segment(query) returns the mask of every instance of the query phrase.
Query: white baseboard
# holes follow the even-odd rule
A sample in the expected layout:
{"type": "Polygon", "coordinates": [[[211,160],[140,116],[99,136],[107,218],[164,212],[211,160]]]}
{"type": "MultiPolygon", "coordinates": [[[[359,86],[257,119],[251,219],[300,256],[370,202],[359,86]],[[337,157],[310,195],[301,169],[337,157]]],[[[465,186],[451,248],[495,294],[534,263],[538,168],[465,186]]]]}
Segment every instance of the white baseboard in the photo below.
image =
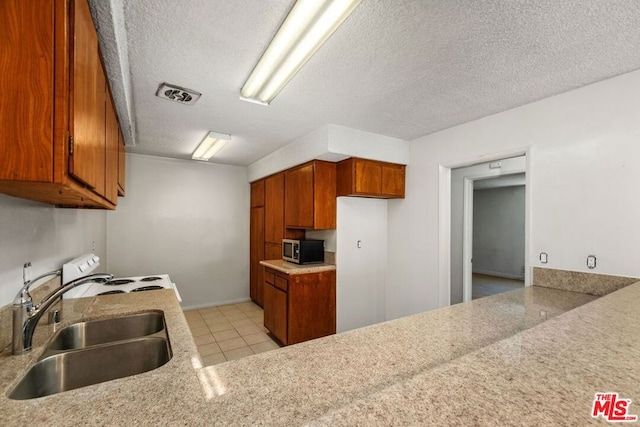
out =
{"type": "Polygon", "coordinates": [[[208,308],[220,306],[240,303],[250,301],[250,297],[245,297],[243,298],[237,299],[219,302],[202,304],[181,306],[183,311],[187,311],[192,310],[208,308]]]}
{"type": "Polygon", "coordinates": [[[490,271],[473,269],[472,273],[480,274],[499,277],[504,278],[520,280],[524,280],[524,276],[501,272],[490,271]]]}

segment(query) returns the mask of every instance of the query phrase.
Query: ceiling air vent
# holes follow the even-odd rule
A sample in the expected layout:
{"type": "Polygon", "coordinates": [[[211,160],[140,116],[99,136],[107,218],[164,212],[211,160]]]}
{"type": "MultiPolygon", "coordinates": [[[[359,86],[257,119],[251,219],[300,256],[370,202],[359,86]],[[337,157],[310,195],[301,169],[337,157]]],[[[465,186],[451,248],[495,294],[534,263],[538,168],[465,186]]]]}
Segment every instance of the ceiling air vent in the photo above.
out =
{"type": "Polygon", "coordinates": [[[166,83],[161,83],[156,93],[156,96],[177,102],[181,104],[190,105],[194,104],[199,98],[201,94],[192,90],[173,85],[166,83]]]}

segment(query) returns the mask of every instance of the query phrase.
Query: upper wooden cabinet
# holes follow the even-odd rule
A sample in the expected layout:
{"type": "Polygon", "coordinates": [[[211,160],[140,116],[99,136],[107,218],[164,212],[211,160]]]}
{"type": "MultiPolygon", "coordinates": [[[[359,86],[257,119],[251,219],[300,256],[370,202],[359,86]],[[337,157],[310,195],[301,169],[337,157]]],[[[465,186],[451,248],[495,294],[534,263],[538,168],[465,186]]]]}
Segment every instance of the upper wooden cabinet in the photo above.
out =
{"type": "Polygon", "coordinates": [[[310,229],[336,229],[336,163],[315,160],[313,161],[285,171],[285,227],[289,228],[310,229]]]}
{"type": "Polygon", "coordinates": [[[126,164],[125,151],[125,143],[124,138],[120,129],[119,128],[118,139],[119,144],[118,157],[118,196],[125,196],[125,182],[126,172],[125,168],[126,164]]]}
{"type": "Polygon", "coordinates": [[[110,133],[108,128],[105,133],[106,120],[105,115],[107,98],[104,73],[102,67],[98,47],[98,40],[89,9],[85,1],[74,1],[71,12],[72,16],[74,35],[72,45],[72,72],[71,89],[72,105],[70,118],[71,128],[70,136],[72,145],[69,157],[69,171],[75,178],[93,188],[99,194],[105,196],[105,172],[106,144],[105,137],[110,133]]]}
{"type": "Polygon", "coordinates": [[[119,139],[120,133],[116,113],[109,95],[106,104],[106,118],[105,141],[106,147],[105,172],[105,196],[111,203],[116,204],[118,193],[119,139]]]}
{"type": "Polygon", "coordinates": [[[3,160],[0,170],[0,192],[60,206],[115,208],[116,199],[113,195],[113,180],[117,180],[118,174],[114,173],[114,156],[109,158],[107,151],[113,149],[115,123],[108,107],[104,73],[99,54],[97,36],[86,0],[0,1],[0,38],[3,42],[0,52],[0,82],[4,92],[0,99],[0,130],[3,136],[0,143],[3,160]]]}
{"type": "Polygon", "coordinates": [[[404,198],[405,190],[405,165],[355,158],[350,158],[338,163],[337,168],[337,196],[357,196],[381,198],[404,198]]]}
{"type": "Polygon", "coordinates": [[[250,206],[255,207],[264,206],[265,202],[265,180],[260,180],[254,182],[250,184],[250,206]]]}
{"type": "MultiPolygon", "coordinates": [[[[285,228],[285,172],[281,172],[270,176],[264,179],[265,185],[265,243],[281,246],[283,238],[300,239],[304,239],[304,230],[285,228]]],[[[277,259],[281,257],[281,248],[280,255],[274,258],[266,256],[266,259],[277,259]]],[[[270,254],[276,251],[271,249],[270,254]]]]}
{"type": "Polygon", "coordinates": [[[281,244],[284,234],[284,173],[279,173],[265,179],[265,242],[276,244],[281,244]]]}

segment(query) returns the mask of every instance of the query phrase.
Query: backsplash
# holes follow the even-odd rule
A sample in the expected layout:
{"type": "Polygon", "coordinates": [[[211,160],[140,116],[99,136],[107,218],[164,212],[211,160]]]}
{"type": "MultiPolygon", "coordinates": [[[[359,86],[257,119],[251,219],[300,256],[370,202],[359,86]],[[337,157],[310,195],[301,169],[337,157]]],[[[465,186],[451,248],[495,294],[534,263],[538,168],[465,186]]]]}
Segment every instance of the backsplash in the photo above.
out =
{"type": "Polygon", "coordinates": [[[324,254],[324,262],[327,264],[336,265],[336,254],[335,252],[325,251],[324,254]]]}
{"type": "Polygon", "coordinates": [[[533,272],[533,285],[537,286],[601,296],[611,293],[636,282],[640,281],[640,278],[633,278],[582,272],[578,272],[534,267],[533,272]]]}
{"type": "MultiPolygon", "coordinates": [[[[10,345],[12,340],[12,303],[11,303],[0,308],[0,352],[10,345]]],[[[44,283],[36,288],[30,290],[34,303],[37,303],[50,293],[52,292],[54,288],[60,286],[60,277],[54,277],[54,278],[44,283]]],[[[47,316],[43,316],[44,321],[46,322],[47,316]]],[[[16,289],[16,294],[18,293],[19,289],[16,289]]]]}

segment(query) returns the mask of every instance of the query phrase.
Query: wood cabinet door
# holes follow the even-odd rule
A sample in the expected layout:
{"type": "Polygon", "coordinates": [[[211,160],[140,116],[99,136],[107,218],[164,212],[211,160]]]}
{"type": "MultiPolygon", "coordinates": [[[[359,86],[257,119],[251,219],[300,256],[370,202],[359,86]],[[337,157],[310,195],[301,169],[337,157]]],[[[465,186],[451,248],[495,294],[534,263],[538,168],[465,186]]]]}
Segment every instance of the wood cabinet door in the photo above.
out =
{"type": "Polygon", "coordinates": [[[265,282],[264,285],[264,326],[277,338],[284,344],[287,345],[287,294],[281,290],[270,284],[265,282]]]}
{"type": "Polygon", "coordinates": [[[355,192],[358,194],[368,194],[377,195],[381,194],[382,184],[382,169],[380,164],[376,162],[358,159],[354,161],[355,173],[355,192]]]}
{"type": "Polygon", "coordinates": [[[263,267],[258,263],[264,259],[264,207],[258,207],[256,208],[251,208],[250,215],[250,297],[257,305],[263,306],[263,267]]]}
{"type": "Polygon", "coordinates": [[[264,206],[265,202],[265,185],[264,180],[260,180],[254,182],[250,184],[250,204],[251,208],[256,207],[264,206]]]}
{"type": "Polygon", "coordinates": [[[119,129],[118,136],[119,149],[118,154],[118,196],[125,196],[125,185],[126,171],[125,142],[122,133],[121,129],[119,129]]]}
{"type": "Polygon", "coordinates": [[[314,167],[313,162],[299,167],[285,171],[285,226],[292,228],[313,228],[314,224],[314,167]]]}
{"type": "Polygon", "coordinates": [[[275,260],[282,259],[282,244],[265,243],[265,247],[264,258],[266,260],[275,260]]]}
{"type": "Polygon", "coordinates": [[[284,172],[271,176],[265,179],[265,243],[281,244],[284,234],[284,180],[285,182],[284,172]]]}
{"type": "Polygon", "coordinates": [[[105,79],[99,55],[97,35],[92,20],[87,0],[76,0],[72,11],[73,21],[73,51],[71,88],[72,104],[71,114],[72,122],[73,151],[69,157],[69,173],[95,190],[98,194],[105,195],[105,79]]]}
{"type": "Polygon", "coordinates": [[[2,134],[0,141],[0,153],[2,153],[2,167],[0,167],[0,180],[16,180],[50,182],[53,180],[53,127],[54,89],[53,83],[54,73],[54,2],[50,0],[0,1],[0,86],[2,90],[0,97],[0,127],[2,134]]]}
{"type": "Polygon", "coordinates": [[[404,198],[405,196],[405,165],[385,164],[382,167],[382,187],[381,191],[384,196],[404,198]]]}
{"type": "Polygon", "coordinates": [[[106,181],[105,185],[106,191],[104,197],[112,203],[117,204],[118,188],[119,141],[119,127],[114,107],[111,98],[108,96],[106,104],[106,119],[105,138],[106,146],[105,177],[106,181]]]}

